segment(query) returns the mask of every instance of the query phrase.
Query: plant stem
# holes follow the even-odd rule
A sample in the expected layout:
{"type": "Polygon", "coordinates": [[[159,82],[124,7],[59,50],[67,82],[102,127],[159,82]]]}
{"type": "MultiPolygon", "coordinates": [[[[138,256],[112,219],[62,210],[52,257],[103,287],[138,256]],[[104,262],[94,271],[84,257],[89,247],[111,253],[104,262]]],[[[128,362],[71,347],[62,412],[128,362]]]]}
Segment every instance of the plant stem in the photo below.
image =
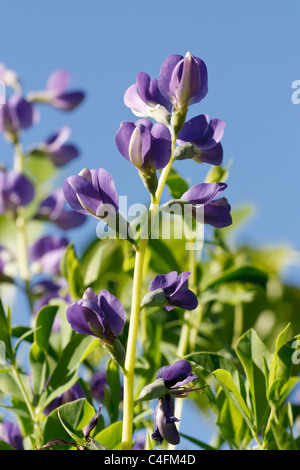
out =
{"type": "MultiPolygon", "coordinates": [[[[136,345],[138,333],[140,314],[141,292],[145,254],[148,242],[148,229],[146,234],[142,230],[142,237],[136,250],[136,254],[133,281],[132,301],[129,328],[126,355],[125,360],[124,383],[124,406],[122,440],[122,450],[130,450],[132,446],[133,420],[134,410],[134,372],[136,345]]],[[[168,164],[163,170],[159,179],[157,189],[155,195],[152,200],[148,213],[147,223],[151,223],[152,218],[156,217],[158,212],[160,199],[173,161],[173,155],[177,136],[173,134],[172,141],[171,157],[168,164]]]]}
{"type": "MultiPolygon", "coordinates": [[[[17,238],[18,254],[19,262],[20,276],[23,280],[25,284],[25,290],[29,303],[31,311],[32,309],[32,297],[30,289],[30,276],[28,258],[28,246],[26,228],[26,221],[23,207],[19,205],[17,212],[16,222],[17,234],[17,238]]],[[[21,146],[19,142],[16,142],[15,147],[14,165],[14,169],[19,172],[24,172],[24,158],[21,146]]]]}

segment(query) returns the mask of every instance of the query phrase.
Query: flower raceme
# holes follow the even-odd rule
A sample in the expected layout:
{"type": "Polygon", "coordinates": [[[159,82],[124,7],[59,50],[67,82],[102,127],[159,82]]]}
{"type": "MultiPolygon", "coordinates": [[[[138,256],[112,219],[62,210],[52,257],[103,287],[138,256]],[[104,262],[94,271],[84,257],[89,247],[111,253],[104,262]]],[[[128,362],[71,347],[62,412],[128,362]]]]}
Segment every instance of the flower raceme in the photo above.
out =
{"type": "Polygon", "coordinates": [[[188,288],[188,277],[192,274],[188,272],[184,272],[178,275],[177,271],[174,271],[167,274],[161,275],[157,275],[151,282],[149,288],[149,293],[145,295],[142,301],[142,307],[148,306],[161,306],[165,305],[166,310],[171,310],[178,307],[188,310],[194,310],[198,304],[197,296],[188,288]]]}

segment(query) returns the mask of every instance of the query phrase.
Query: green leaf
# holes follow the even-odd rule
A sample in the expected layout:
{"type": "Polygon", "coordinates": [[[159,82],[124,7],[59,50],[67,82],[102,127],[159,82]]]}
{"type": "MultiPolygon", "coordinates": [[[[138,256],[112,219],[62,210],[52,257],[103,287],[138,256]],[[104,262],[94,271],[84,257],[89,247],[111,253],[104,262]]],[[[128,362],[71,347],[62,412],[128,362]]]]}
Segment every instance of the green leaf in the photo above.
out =
{"type": "Polygon", "coordinates": [[[106,397],[107,399],[105,402],[109,412],[111,418],[111,422],[117,421],[119,416],[119,405],[121,397],[121,388],[119,368],[115,361],[110,358],[107,363],[106,370],[106,375],[107,383],[109,388],[109,392],[106,397]]]}
{"type": "Polygon", "coordinates": [[[46,358],[44,352],[38,344],[38,343],[34,342],[31,347],[29,355],[29,360],[31,368],[32,376],[32,383],[33,389],[37,399],[42,391],[45,383],[47,379],[48,372],[48,368],[46,358]]]}
{"type": "Polygon", "coordinates": [[[237,371],[233,361],[230,359],[225,357],[220,354],[216,353],[204,352],[198,353],[193,353],[185,357],[187,360],[192,361],[203,368],[209,373],[211,373],[218,369],[222,369],[226,370],[232,374],[233,374],[237,371]]]}
{"type": "Polygon", "coordinates": [[[244,401],[243,397],[235,384],[232,378],[230,373],[225,370],[219,369],[215,371],[214,370],[213,375],[217,381],[234,404],[247,423],[250,429],[254,429],[253,418],[250,411],[247,406],[246,402],[244,401]]]}
{"type": "Polygon", "coordinates": [[[204,291],[209,288],[217,286],[227,282],[232,282],[237,281],[245,283],[246,282],[260,285],[265,288],[268,278],[267,274],[263,271],[255,267],[246,265],[244,266],[234,267],[224,271],[219,275],[205,280],[201,286],[201,290],[204,291]]]}
{"type": "Polygon", "coordinates": [[[171,168],[167,179],[166,183],[169,189],[171,196],[175,199],[180,199],[180,198],[184,192],[185,193],[189,188],[188,184],[187,183],[177,172],[174,168],[171,168]]]}
{"type": "Polygon", "coordinates": [[[112,424],[101,431],[101,432],[94,436],[94,439],[109,450],[119,450],[121,449],[122,437],[122,421],[119,421],[112,424]]]}
{"type": "Polygon", "coordinates": [[[218,404],[220,409],[218,417],[216,423],[220,429],[223,437],[229,444],[237,449],[240,449],[246,446],[251,440],[252,436],[246,423],[242,415],[231,399],[227,396],[222,389],[218,397],[218,404]]]}
{"type": "Polygon", "coordinates": [[[0,451],[13,450],[15,450],[11,445],[4,441],[1,441],[0,439],[0,451]]]}
{"type": "Polygon", "coordinates": [[[35,341],[40,348],[42,350],[46,353],[48,350],[49,343],[49,339],[54,319],[59,307],[55,305],[51,306],[52,305],[47,305],[42,308],[38,313],[36,319],[36,329],[34,335],[35,341]]]}
{"type": "Polygon", "coordinates": [[[264,358],[269,362],[270,354],[267,348],[257,335],[255,331],[252,329],[243,334],[243,335],[239,340],[236,349],[237,354],[242,363],[246,373],[249,383],[251,401],[253,409],[253,413],[255,421],[256,429],[260,429],[267,417],[267,414],[269,410],[266,387],[265,366],[264,358]]]}
{"type": "Polygon", "coordinates": [[[91,352],[91,344],[95,347],[100,343],[94,343],[94,338],[87,336],[76,334],[64,350],[61,357],[50,378],[46,388],[41,397],[39,406],[45,407],[55,398],[70,388],[77,380],[77,371],[79,366],[86,356],[87,352],[91,352]]]}
{"type": "Polygon", "coordinates": [[[6,357],[11,358],[12,356],[12,349],[10,337],[11,337],[11,326],[10,322],[9,315],[6,316],[3,305],[1,299],[0,300],[0,340],[4,342],[5,346],[6,357]]]}
{"type": "Polygon", "coordinates": [[[219,450],[199,440],[185,434],[181,432],[179,434],[184,438],[188,440],[194,444],[195,444],[199,447],[205,450],[219,450]]]}
{"type": "Polygon", "coordinates": [[[78,444],[85,445],[84,435],[82,430],[88,424],[95,414],[95,411],[92,405],[85,399],[81,397],[81,399],[65,404],[51,412],[46,421],[44,435],[44,444],[45,444],[53,439],[60,439],[70,441],[70,437],[78,444]]]}
{"type": "Polygon", "coordinates": [[[79,260],[76,255],[74,247],[74,243],[70,243],[66,249],[60,265],[61,274],[63,275],[68,282],[71,296],[75,301],[82,297],[84,287],[83,286],[83,279],[81,271],[81,265],[79,260]]]}

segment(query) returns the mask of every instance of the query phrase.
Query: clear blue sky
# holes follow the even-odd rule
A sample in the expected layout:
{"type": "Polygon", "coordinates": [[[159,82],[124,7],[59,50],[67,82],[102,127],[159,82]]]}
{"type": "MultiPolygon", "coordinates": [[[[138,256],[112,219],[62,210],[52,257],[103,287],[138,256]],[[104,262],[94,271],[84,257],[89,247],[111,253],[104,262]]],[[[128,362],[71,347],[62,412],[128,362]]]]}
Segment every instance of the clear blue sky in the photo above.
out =
{"type": "MultiPolygon", "coordinates": [[[[40,141],[55,129],[67,124],[72,127],[72,139],[81,148],[81,157],[65,169],[65,176],[76,173],[83,167],[104,167],[114,176],[119,195],[129,195],[129,203],[146,202],[147,195],[134,167],[119,155],[113,140],[121,121],[136,119],[123,103],[123,93],[133,83],[137,72],[144,71],[153,76],[158,76],[160,65],[167,56],[175,53],[184,55],[188,51],[205,60],[209,74],[209,92],[204,101],[190,108],[189,117],[204,113],[223,119],[227,124],[223,140],[225,163],[233,159],[228,187],[226,194],[233,207],[252,202],[257,207],[257,214],[240,235],[240,239],[271,245],[285,241],[299,250],[299,198],[300,146],[299,142],[300,106],[291,103],[292,81],[300,79],[299,32],[300,4],[298,0],[281,1],[277,0],[212,0],[156,0],[145,2],[135,0],[106,2],[97,0],[78,1],[38,0],[10,0],[1,7],[2,18],[0,31],[1,49],[0,61],[18,72],[23,82],[25,91],[43,88],[49,74],[57,68],[66,68],[72,73],[72,88],[83,88],[87,93],[87,101],[77,110],[70,114],[48,109],[43,110],[41,122],[25,135],[25,143],[40,141]]],[[[191,162],[179,162],[177,168],[183,175],[192,176],[193,185],[202,182],[209,167],[191,162]]],[[[0,141],[0,160],[10,161],[9,145],[0,141]]]]}
{"type": "MultiPolygon", "coordinates": [[[[104,167],[113,175],[120,195],[128,194],[130,203],[147,202],[147,195],[134,167],[119,155],[113,139],[121,121],[136,119],[123,103],[124,92],[135,80],[136,73],[142,70],[157,78],[162,61],[172,54],[184,54],[188,51],[206,61],[209,75],[209,92],[204,101],[190,108],[189,117],[204,113],[225,120],[227,124],[223,141],[225,163],[233,159],[226,195],[234,207],[250,202],[256,206],[257,214],[240,234],[240,239],[270,245],[285,242],[300,250],[299,190],[300,162],[300,105],[291,104],[292,82],[300,79],[299,28],[300,0],[153,0],[149,3],[138,0],[121,1],[83,0],[10,0],[1,5],[0,43],[1,47],[0,62],[17,71],[23,82],[25,91],[43,88],[49,74],[55,69],[66,68],[72,73],[72,88],[83,88],[87,93],[87,100],[74,112],[69,114],[49,109],[43,109],[41,122],[24,135],[25,144],[37,142],[65,124],[72,126],[72,139],[81,149],[81,157],[65,169],[65,176],[76,173],[83,167],[104,167]]],[[[177,168],[184,176],[192,176],[193,185],[202,182],[209,167],[191,162],[177,164],[177,168]]],[[[10,162],[11,156],[9,144],[0,139],[0,161],[10,162]]],[[[212,430],[204,426],[199,437],[205,441],[212,430]]],[[[190,420],[184,418],[182,431],[189,433],[190,420]]],[[[292,279],[299,283],[299,270],[292,279]]]]}

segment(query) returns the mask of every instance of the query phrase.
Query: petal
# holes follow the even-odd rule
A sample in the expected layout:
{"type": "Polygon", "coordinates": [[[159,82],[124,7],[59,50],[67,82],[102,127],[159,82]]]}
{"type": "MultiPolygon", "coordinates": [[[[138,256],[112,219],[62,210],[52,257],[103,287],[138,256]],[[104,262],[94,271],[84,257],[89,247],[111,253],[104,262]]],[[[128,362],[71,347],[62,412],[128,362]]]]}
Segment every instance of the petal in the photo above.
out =
{"type": "Polygon", "coordinates": [[[164,289],[173,285],[177,280],[177,273],[178,272],[174,271],[167,274],[161,275],[157,275],[151,282],[149,286],[149,290],[150,292],[158,289],[164,289]]]}
{"type": "Polygon", "coordinates": [[[205,206],[204,211],[204,223],[211,225],[216,228],[221,228],[226,227],[232,224],[232,218],[230,212],[231,208],[226,198],[223,197],[216,200],[205,206]]]}
{"type": "Polygon", "coordinates": [[[201,163],[203,162],[208,163],[214,165],[221,165],[223,158],[223,148],[221,143],[219,143],[213,147],[206,150],[200,150],[200,154],[193,158],[197,163],[201,163]]]}
{"type": "Polygon", "coordinates": [[[141,116],[148,116],[149,113],[147,104],[143,101],[139,94],[137,90],[137,85],[135,84],[129,87],[125,92],[124,97],[124,102],[127,107],[131,108],[134,113],[141,116]]]}
{"type": "Polygon", "coordinates": [[[176,418],[170,415],[170,408],[174,408],[174,404],[172,407],[172,403],[169,407],[165,398],[163,399],[159,399],[159,405],[156,410],[156,424],[160,435],[169,443],[173,445],[177,445],[180,441],[180,437],[176,426],[174,421],[178,421],[176,418]],[[167,409],[167,415],[166,412],[166,407],[167,409]]]}
{"type": "Polygon", "coordinates": [[[163,106],[170,112],[172,108],[172,105],[169,100],[166,99],[161,93],[159,89],[158,82],[158,80],[154,78],[151,80],[150,87],[150,92],[153,98],[153,101],[163,106]]]}
{"type": "Polygon", "coordinates": [[[78,149],[73,145],[69,144],[70,145],[65,145],[61,146],[58,150],[50,152],[49,157],[53,163],[56,167],[61,167],[68,163],[79,155],[78,149]]]}
{"type": "Polygon", "coordinates": [[[187,142],[196,142],[199,138],[199,136],[202,136],[206,129],[208,125],[209,119],[207,115],[202,114],[195,117],[186,122],[183,128],[180,132],[178,136],[177,142],[179,145],[183,144],[187,142]]]}
{"type": "Polygon", "coordinates": [[[171,306],[175,306],[186,310],[193,310],[197,308],[198,304],[198,300],[196,295],[190,290],[188,290],[184,292],[178,292],[170,297],[170,301],[169,302],[171,306]]]}
{"type": "Polygon", "coordinates": [[[152,140],[151,145],[151,160],[155,169],[161,169],[165,167],[168,163],[171,157],[171,135],[169,129],[163,124],[159,123],[155,123],[151,131],[152,140]]]}
{"type": "Polygon", "coordinates": [[[163,378],[165,382],[166,387],[169,388],[173,387],[177,382],[185,380],[192,372],[192,368],[190,363],[185,360],[179,360],[171,365],[162,367],[157,371],[156,375],[156,379],[163,378]]]}
{"type": "Polygon", "coordinates": [[[114,336],[118,336],[122,331],[125,325],[126,321],[126,314],[123,306],[119,299],[112,295],[106,290],[104,289],[99,291],[98,296],[98,302],[100,307],[104,313],[108,325],[114,336]]]}
{"type": "Polygon", "coordinates": [[[53,106],[59,109],[67,111],[75,109],[83,100],[85,98],[85,94],[83,92],[79,91],[75,91],[73,92],[69,92],[61,94],[57,96],[52,100],[51,101],[52,106],[53,106]]]}
{"type": "Polygon", "coordinates": [[[15,95],[9,100],[9,105],[14,111],[17,117],[18,121],[18,127],[21,129],[26,129],[30,127],[35,121],[36,114],[35,114],[33,105],[20,96],[15,95]]]}
{"type": "Polygon", "coordinates": [[[118,197],[117,192],[115,186],[114,180],[110,174],[105,170],[101,168],[100,168],[97,173],[99,188],[100,196],[105,204],[109,204],[113,205],[116,211],[118,211],[119,205],[118,197]]]}
{"type": "Polygon", "coordinates": [[[176,294],[178,291],[183,292],[181,291],[186,291],[188,288],[188,279],[191,274],[190,272],[182,272],[178,277],[176,283],[176,287],[174,291],[173,290],[172,295],[176,294]]]}
{"type": "Polygon", "coordinates": [[[192,373],[189,373],[191,374],[187,376],[185,380],[179,381],[171,387],[171,390],[174,389],[181,387],[195,380],[198,380],[199,378],[196,374],[192,373]]]}
{"type": "Polygon", "coordinates": [[[83,314],[83,307],[80,301],[76,301],[67,308],[66,315],[67,319],[71,326],[73,330],[81,334],[86,335],[91,335],[92,333],[83,314]]]}
{"type": "Polygon", "coordinates": [[[123,122],[122,122],[120,127],[116,134],[115,138],[115,142],[118,149],[122,156],[126,158],[129,162],[130,161],[129,152],[129,145],[132,134],[133,133],[135,129],[135,125],[133,122],[125,121],[123,122]]]}
{"type": "Polygon", "coordinates": [[[137,91],[142,100],[149,106],[155,105],[149,90],[150,86],[150,79],[149,75],[143,72],[139,72],[137,75],[136,79],[137,91]]]}
{"type": "Polygon", "coordinates": [[[28,179],[22,174],[12,170],[7,175],[7,189],[13,193],[17,196],[19,205],[25,206],[31,202],[34,196],[34,187],[28,179]]]}
{"type": "Polygon", "coordinates": [[[87,214],[87,212],[82,206],[79,201],[76,193],[74,189],[70,183],[68,179],[64,181],[63,186],[64,197],[72,209],[82,214],[87,214]]]}
{"type": "MultiPolygon", "coordinates": [[[[79,202],[83,205],[85,209],[93,215],[96,215],[97,211],[99,207],[103,202],[100,194],[96,190],[90,182],[86,180],[83,176],[78,175],[74,175],[69,177],[67,181],[68,181],[69,185],[73,188],[75,192],[79,202]]],[[[75,211],[77,209],[70,204],[75,211]]],[[[66,198],[69,203],[71,202],[66,198]]],[[[71,201],[73,202],[73,198],[71,201]]],[[[65,193],[65,187],[64,190],[65,193]]]]}
{"type": "Polygon", "coordinates": [[[184,57],[180,55],[171,55],[164,61],[161,67],[158,80],[158,86],[161,94],[169,101],[174,104],[176,101],[174,97],[170,91],[170,83],[173,72],[175,67],[184,57]]]}
{"type": "Polygon", "coordinates": [[[86,216],[83,214],[77,212],[69,211],[63,211],[59,217],[55,219],[55,223],[59,228],[63,230],[67,230],[78,227],[83,224],[86,220],[86,216]]]}
{"type": "Polygon", "coordinates": [[[224,183],[201,183],[192,187],[180,197],[183,200],[189,200],[193,204],[205,205],[210,203],[217,195],[228,186],[224,183]]]}
{"type": "MultiPolygon", "coordinates": [[[[193,56],[194,61],[197,63],[200,75],[199,80],[198,88],[197,92],[193,95],[192,94],[190,99],[189,104],[193,104],[201,101],[206,95],[208,91],[208,80],[207,69],[206,65],[200,58],[193,56]]],[[[192,75],[192,79],[193,81],[193,77],[192,75]]]]}
{"type": "Polygon", "coordinates": [[[70,80],[70,75],[68,71],[66,70],[57,70],[52,73],[49,77],[46,86],[46,90],[48,91],[52,91],[58,94],[62,93],[68,87],[70,80]]]}
{"type": "Polygon", "coordinates": [[[60,148],[68,139],[70,137],[71,131],[70,127],[66,126],[65,126],[60,129],[60,130],[56,132],[46,139],[46,144],[48,148],[48,150],[54,151],[60,148]]]}

